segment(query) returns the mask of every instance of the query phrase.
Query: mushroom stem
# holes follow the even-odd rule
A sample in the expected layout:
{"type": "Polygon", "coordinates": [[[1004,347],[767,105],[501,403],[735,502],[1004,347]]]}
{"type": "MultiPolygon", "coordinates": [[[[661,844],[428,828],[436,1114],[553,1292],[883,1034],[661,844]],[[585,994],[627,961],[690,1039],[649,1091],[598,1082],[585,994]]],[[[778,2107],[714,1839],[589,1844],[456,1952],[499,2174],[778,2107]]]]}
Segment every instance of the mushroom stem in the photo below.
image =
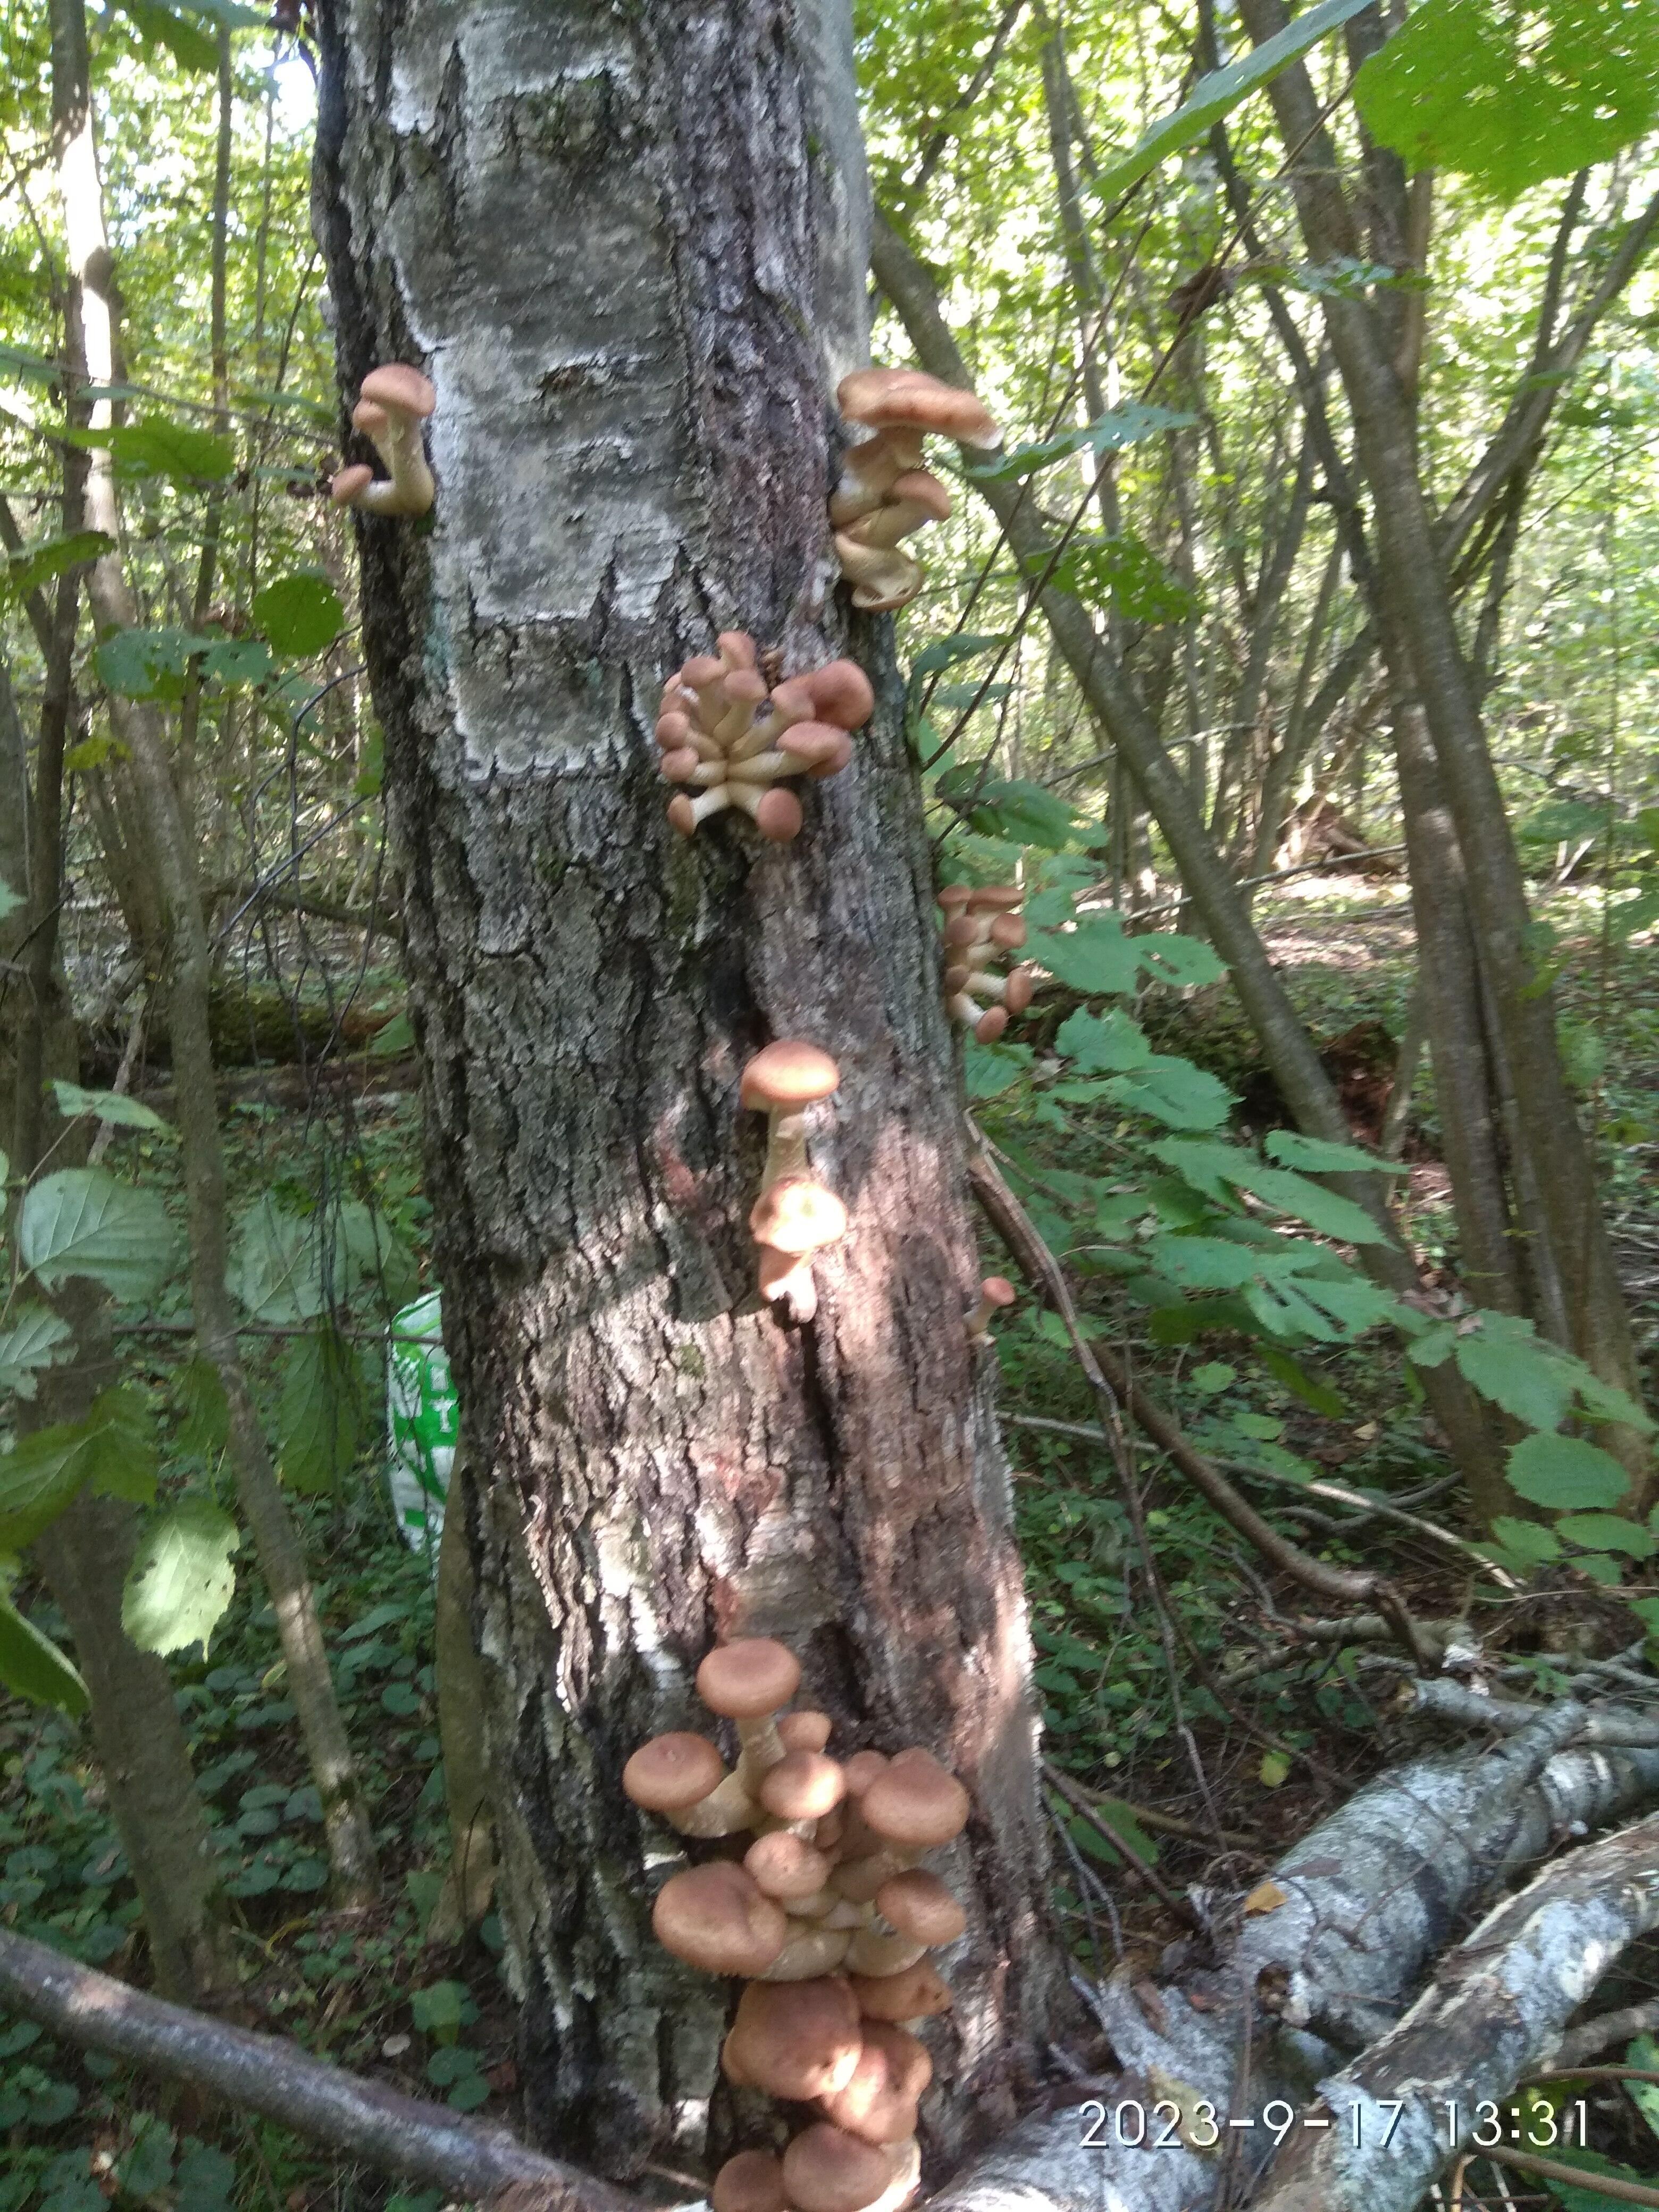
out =
{"type": "MultiPolygon", "coordinates": [[[[741,1750],[734,1777],[750,1796],[757,1795],[763,1777],[787,1754],[777,1726],[777,1715],[772,1714],[752,1719],[739,1719],[735,1723],[741,1750]]],[[[757,1820],[761,1817],[757,1806],[755,1809],[757,1820]]]]}
{"type": "Polygon", "coordinates": [[[769,1968],[757,1978],[769,1982],[806,1981],[836,1972],[848,1954],[852,1939],[848,1931],[810,1923],[788,1938],[781,1952],[769,1968]]]}
{"type": "Polygon", "coordinates": [[[784,1303],[792,1322],[804,1327],[815,1317],[817,1303],[817,1289],[811,1268],[811,1254],[796,1255],[781,1252],[768,1244],[757,1245],[758,1285],[762,1297],[769,1303],[784,1303]]]}
{"type": "Polygon", "coordinates": [[[710,1794],[684,1811],[663,1815],[679,1833],[697,1839],[720,1838],[752,1828],[762,1815],[738,1772],[728,1773],[710,1794]]]}
{"type": "Polygon", "coordinates": [[[763,1193],[785,1176],[809,1171],[805,1142],[805,1115],[800,1109],[779,1107],[769,1111],[768,1144],[760,1189],[763,1193]]]}

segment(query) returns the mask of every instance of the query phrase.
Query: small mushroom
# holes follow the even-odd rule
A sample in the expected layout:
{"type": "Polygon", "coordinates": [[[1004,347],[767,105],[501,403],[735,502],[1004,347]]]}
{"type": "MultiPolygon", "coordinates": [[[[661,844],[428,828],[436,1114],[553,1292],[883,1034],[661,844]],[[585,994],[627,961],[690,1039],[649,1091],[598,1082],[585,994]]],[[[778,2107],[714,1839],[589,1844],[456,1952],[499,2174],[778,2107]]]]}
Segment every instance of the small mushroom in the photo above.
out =
{"type": "Polygon", "coordinates": [[[722,2052],[722,2068],[730,2080],[793,2101],[806,2101],[836,2092],[850,2080],[860,2059],[863,2038],[857,2006],[845,1978],[829,1977],[792,1984],[755,1983],[744,1990],[722,2052]]]}
{"type": "Polygon", "coordinates": [[[905,2141],[915,2132],[918,2100],[933,2076],[933,2062],[925,2046],[908,2031],[887,2022],[866,2021],[857,2065],[847,2084],[817,2100],[827,2120],[863,2141],[883,2146],[905,2141]]]}
{"type": "Polygon", "coordinates": [[[665,1948],[691,1965],[714,1975],[758,1976],[778,1960],[790,1937],[790,1927],[779,1905],[763,1894],[743,1867],[726,1862],[718,1862],[675,1874],[659,1893],[653,1912],[653,1929],[665,1948]]]}
{"type": "Polygon", "coordinates": [[[988,1324],[996,1313],[1011,1306],[1016,1302],[1017,1294],[1012,1284],[999,1275],[982,1279],[979,1304],[969,1319],[968,1334],[971,1340],[982,1340],[988,1335],[988,1324]]]}
{"type": "Polygon", "coordinates": [[[877,1913],[896,1931],[931,1948],[954,1942],[965,1932],[966,1915],[959,1900],[937,1876],[923,1869],[910,1869],[890,1876],[878,1891],[875,1901],[877,1913]]]}
{"type": "Polygon", "coordinates": [[[916,370],[873,368],[850,374],[838,386],[837,398],[845,422],[874,433],[848,448],[830,512],[843,577],[853,585],[854,606],[870,612],[896,609],[915,595],[924,578],[920,564],[898,550],[898,541],[928,521],[945,519],[951,512],[950,495],[936,477],[921,467],[923,434],[935,431],[977,447],[993,448],[1001,441],[997,424],[975,397],[916,370]]]}
{"type": "Polygon", "coordinates": [[[896,1755],[885,1770],[864,1790],[858,1807],[860,1819],[879,1841],[878,1849],[869,1856],[843,1863],[835,1876],[835,1886],[854,1903],[869,1903],[889,1876],[905,1869],[923,1852],[952,1840],[964,1825],[970,1808],[967,1792],[955,1778],[926,1751],[914,1748],[896,1755]]]}
{"type": "Polygon", "coordinates": [[[703,1659],[697,1671],[696,1687],[708,1709],[735,1722],[741,1750],[737,1771],[747,1787],[757,1790],[763,1776],[786,1756],[775,1717],[799,1688],[800,1664],[784,1645],[770,1638],[744,1638],[716,1648],[703,1659]]]}
{"type": "Polygon", "coordinates": [[[817,1310],[817,1291],[810,1265],[813,1253],[844,1236],[848,1218],[844,1206],[836,1195],[808,1175],[785,1176],[763,1192],[748,1218],[758,1249],[758,1284],[763,1299],[785,1304],[793,1320],[799,1325],[810,1322],[817,1310]]]}
{"type": "Polygon", "coordinates": [[[716,1746],[696,1734],[684,1732],[659,1735],[635,1751],[623,1769],[623,1792],[643,1809],[658,1812],[682,1834],[704,1838],[721,1837],[751,1827],[759,1816],[758,1809],[735,1775],[727,1774],[716,1746]]]}
{"type": "Polygon", "coordinates": [[[714,2212],[787,2212],[787,2199],[781,2161],[770,2153],[751,2150],[742,2152],[726,2162],[715,2177],[708,2198],[714,2212]]]}
{"type": "Polygon", "coordinates": [[[813,1842],[786,1827],[760,1836],[744,1854],[744,1865],[763,1893],[783,1905],[787,1911],[823,1892],[832,1870],[832,1862],[813,1842]]]}
{"type": "Polygon", "coordinates": [[[760,1803],[769,1815],[786,1823],[799,1837],[809,1838],[818,1820],[839,1804],[846,1793],[845,1778],[840,1764],[823,1753],[803,1750],[787,1752],[782,1759],[768,1770],[760,1784],[760,1803]]]}
{"type": "Polygon", "coordinates": [[[836,1061],[816,1047],[799,1040],[781,1039],[763,1048],[748,1061],[742,1073],[739,1095],[743,1107],[768,1113],[768,1146],[762,1181],[763,1192],[783,1177],[806,1173],[805,1109],[835,1092],[841,1080],[836,1061]]]}
{"type": "Polygon", "coordinates": [[[379,515],[416,517],[431,510],[436,489],[423,452],[421,425],[433,412],[437,400],[434,387],[422,373],[404,364],[386,364],[372,371],[364,380],[352,419],[355,427],[370,439],[386,469],[389,479],[377,479],[362,464],[355,465],[337,474],[331,491],[336,504],[356,506],[379,515]]]}
{"type": "Polygon", "coordinates": [[[794,2138],[783,2155],[783,2176],[790,2203],[800,2212],[859,2212],[881,2197],[892,2182],[893,2168],[881,2149],[826,2122],[818,2122],[794,2138]]]}
{"type": "Polygon", "coordinates": [[[951,1991],[930,1961],[925,1959],[898,1973],[879,1978],[851,1978],[850,1985],[863,2017],[898,2025],[935,2016],[951,2009],[951,1991]]]}
{"type": "Polygon", "coordinates": [[[1025,943],[1026,926],[1014,911],[1025,896],[1018,886],[945,886],[935,896],[945,916],[943,935],[948,955],[943,981],[951,1018],[972,1030],[978,1042],[991,1043],[1004,1032],[1011,1018],[1024,1012],[1030,1003],[1033,987],[1031,970],[1020,967],[1004,978],[989,973],[991,962],[1025,943]]]}
{"type": "Polygon", "coordinates": [[[824,1751],[834,1727],[830,1716],[812,1709],[804,1709],[780,1716],[778,1722],[779,1735],[787,1750],[824,1751]]]}
{"type": "Polygon", "coordinates": [[[843,1965],[851,1939],[850,1930],[831,1928],[826,1923],[807,1923],[796,1919],[791,1922],[793,1932],[784,1948],[759,1978],[769,1984],[787,1984],[815,1979],[835,1973],[843,1965]]]}

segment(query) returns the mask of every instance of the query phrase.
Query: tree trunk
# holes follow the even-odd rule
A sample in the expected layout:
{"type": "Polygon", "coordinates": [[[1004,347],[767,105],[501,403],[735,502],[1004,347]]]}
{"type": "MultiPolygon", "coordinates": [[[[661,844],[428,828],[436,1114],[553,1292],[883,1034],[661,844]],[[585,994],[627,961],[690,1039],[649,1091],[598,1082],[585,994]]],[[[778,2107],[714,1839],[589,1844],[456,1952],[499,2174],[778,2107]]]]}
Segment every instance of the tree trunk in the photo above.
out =
{"type": "Polygon", "coordinates": [[[345,399],[377,361],[418,360],[436,384],[434,528],[360,517],[366,653],[387,744],[387,797],[403,863],[412,1003],[426,1066],[429,1174],[449,1348],[479,1489],[476,1559],[509,1962],[524,2001],[520,2075],[532,2134],[613,2173],[714,2156],[734,2140],[731,2094],[714,2070],[730,1990],[688,1973],[651,1942],[650,1893],[676,1858],[621,1796],[621,1764],[653,1729],[697,1723],[690,1675],[717,1637],[774,1632],[795,1648],[842,1746],[928,1744],[971,1789],[975,1818],[946,1869],[970,1910],[927,2121],[933,2154],[951,2159],[1011,2115],[1021,2081],[1068,2000],[1048,1928],[1026,1626],[989,1370],[963,1330],[977,1277],[921,813],[885,624],[854,627],[881,700],[846,775],[808,788],[805,832],[779,848],[721,818],[684,842],[668,828],[650,733],[664,676],[723,627],[744,628],[793,674],[846,647],[826,526],[837,376],[864,359],[865,183],[844,0],[653,0],[621,13],[589,0],[388,13],[363,0],[324,0],[316,213],[328,256],[345,399]],[[763,1131],[737,1100],[744,1061],[771,1036],[807,1037],[835,1054],[843,1079],[811,1131],[813,1169],[848,1204],[851,1230],[817,1259],[818,1316],[799,1328],[759,1306],[745,1217],[758,1188],[763,1131]]]}

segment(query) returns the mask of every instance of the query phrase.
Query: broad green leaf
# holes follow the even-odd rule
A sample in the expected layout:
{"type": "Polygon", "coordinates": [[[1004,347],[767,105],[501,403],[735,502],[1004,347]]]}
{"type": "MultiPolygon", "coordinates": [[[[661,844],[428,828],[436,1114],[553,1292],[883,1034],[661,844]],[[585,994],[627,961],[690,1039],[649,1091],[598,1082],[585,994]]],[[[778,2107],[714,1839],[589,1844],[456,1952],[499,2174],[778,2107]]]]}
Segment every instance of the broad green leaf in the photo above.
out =
{"type": "Polygon", "coordinates": [[[69,1658],[28,1621],[3,1593],[0,1593],[0,1680],[14,1692],[39,1704],[54,1706],[74,1716],[85,1712],[89,1700],[84,1681],[69,1658]]]}
{"type": "Polygon", "coordinates": [[[1545,179],[1567,175],[1607,160],[1650,130],[1659,114],[1659,0],[1423,0],[1392,39],[1364,64],[1355,82],[1354,98],[1371,134],[1405,157],[1409,169],[1443,168],[1460,173],[1498,202],[1506,204],[1545,179]]]}
{"type": "Polygon", "coordinates": [[[1022,480],[1073,453],[1086,449],[1098,456],[1124,449],[1168,432],[1195,425],[1197,416],[1158,405],[1133,402],[1105,413],[1087,425],[1079,426],[1039,442],[1018,447],[984,464],[972,466],[965,471],[971,481],[1007,482],[1022,480]]]}
{"type": "Polygon", "coordinates": [[[1295,1396],[1327,1418],[1340,1420],[1349,1412],[1346,1401],[1336,1390],[1317,1377],[1309,1374],[1302,1365],[1286,1353],[1265,1346],[1261,1354],[1262,1363],[1271,1375],[1295,1396]]]}
{"type": "Polygon", "coordinates": [[[1030,1048],[1018,1045],[982,1046],[969,1036],[964,1047],[964,1086],[967,1097],[976,1100],[993,1097],[1009,1089],[1030,1068],[1032,1054],[1030,1048]]]}
{"type": "Polygon", "coordinates": [[[144,1532],[128,1574],[123,1596],[122,1626],[138,1648],[165,1655],[199,1643],[204,1650],[234,1590],[234,1570],[231,1561],[241,1541],[235,1522],[211,1500],[202,1496],[186,1496],[153,1522],[144,1532]]]}
{"type": "Polygon", "coordinates": [[[1115,199],[1165,158],[1197,143],[1237,105],[1308,52],[1320,39],[1360,12],[1370,0],[1322,0],[1322,3],[1301,13],[1285,29],[1228,65],[1200,79],[1186,102],[1148,129],[1127,154],[1105,169],[1097,182],[1103,198],[1115,199]]]}
{"type": "Polygon", "coordinates": [[[1627,1473],[1609,1454],[1583,1440],[1552,1432],[1540,1432],[1528,1437],[1511,1449],[1507,1463],[1508,1480],[1517,1494],[1535,1504],[1563,1512],[1610,1507],[1619,1503],[1628,1489],[1627,1473]]]}
{"type": "Polygon", "coordinates": [[[1119,916],[1114,913],[1087,914],[1071,932],[1035,932],[1026,954],[1063,984],[1086,995],[1127,993],[1133,989],[1140,964],[1139,941],[1127,937],[1119,916]]]}
{"type": "Polygon", "coordinates": [[[1454,1347],[1457,1365],[1466,1379],[1501,1408],[1534,1430],[1553,1430],[1568,1412],[1575,1393],[1574,1362],[1537,1336],[1532,1322],[1485,1310],[1458,1326],[1454,1347]]]}
{"type": "Polygon", "coordinates": [[[1130,532],[1109,535],[1096,533],[1074,537],[1057,558],[1041,551],[1025,556],[1021,566],[1033,582],[1044,577],[1054,588],[1073,593],[1097,610],[1109,607],[1126,620],[1150,625],[1187,622],[1202,609],[1199,594],[1174,574],[1144,541],[1130,532]]]}
{"type": "Polygon", "coordinates": [[[92,562],[116,550],[115,541],[101,532],[84,530],[39,540],[8,557],[0,582],[0,597],[9,595],[20,600],[43,584],[82,564],[92,562]]]}
{"type": "Polygon", "coordinates": [[[59,432],[66,442],[91,450],[109,452],[118,471],[138,477],[161,477],[185,484],[222,481],[235,469],[234,450],[228,441],[212,434],[158,415],[111,427],[59,432]]]}
{"type": "Polygon", "coordinates": [[[289,1344],[277,1413],[281,1474],[294,1488],[309,1495],[333,1490],[351,1469],[363,1432],[366,1412],[361,1369],[352,1352],[336,1330],[325,1325],[289,1344]]]}
{"type": "Polygon", "coordinates": [[[1561,1545],[1555,1534],[1538,1522],[1524,1521],[1508,1516],[1498,1516],[1492,1522],[1492,1533],[1496,1541],[1508,1553],[1530,1565],[1551,1562],[1561,1557],[1561,1545]]]}
{"type": "Polygon", "coordinates": [[[251,611],[254,621],[275,652],[291,658],[310,659],[323,652],[340,633],[344,623],[344,611],[337,592],[321,572],[308,569],[281,577],[261,590],[252,600],[251,611]]]}
{"type": "Polygon", "coordinates": [[[1638,1560],[1650,1559],[1659,1547],[1659,1540],[1650,1530],[1620,1516],[1600,1512],[1589,1512],[1564,1516],[1556,1524],[1558,1534],[1589,1550],[1620,1553],[1638,1560]]]}
{"type": "Polygon", "coordinates": [[[1311,1175],[1367,1172],[1399,1176],[1408,1172],[1405,1167],[1352,1146],[1337,1144],[1276,1128],[1267,1134],[1263,1147],[1272,1159],[1282,1166],[1311,1175]]]}
{"type": "Polygon", "coordinates": [[[1178,933],[1159,932],[1136,938],[1135,942],[1142,966],[1153,979],[1173,988],[1200,986],[1218,981],[1226,973],[1224,964],[1208,944],[1178,933]]]}
{"type": "MultiPolygon", "coordinates": [[[[986,782],[974,799],[969,819],[973,829],[981,835],[1002,839],[1012,844],[1057,850],[1079,836],[1081,825],[1077,810],[1040,785],[1025,780],[994,781],[986,782]]],[[[957,776],[968,778],[969,789],[978,779],[978,770],[963,769],[940,778],[938,787],[942,796],[954,797],[953,782],[957,776]]]]}
{"type": "Polygon", "coordinates": [[[1388,1243],[1388,1233],[1359,1206],[1291,1170],[1260,1165],[1247,1160],[1247,1170],[1235,1178],[1238,1183],[1280,1212],[1304,1222],[1324,1236],[1357,1245],[1388,1243]]]}
{"type": "Polygon", "coordinates": [[[56,1424],[21,1437],[9,1451],[0,1455],[0,1553],[20,1552],[56,1518],[81,1487],[87,1476],[87,1424],[56,1424]]]}
{"type": "Polygon", "coordinates": [[[149,1295],[166,1275],[174,1252],[174,1231],[158,1194],[123,1183],[100,1168],[61,1170],[31,1188],[21,1210],[18,1235],[21,1259],[48,1291],[70,1277],[91,1278],[118,1299],[134,1301],[149,1295]]]}
{"type": "Polygon", "coordinates": [[[181,698],[191,659],[218,642],[214,637],[173,629],[134,629],[109,633],[100,640],[93,658],[98,675],[108,690],[128,698],[181,698]]]}
{"type": "Polygon", "coordinates": [[[123,2194],[142,2203],[167,2186],[173,2179],[174,2137],[173,2130],[157,2115],[141,2112],[132,2118],[131,2141],[116,2162],[115,2173],[123,2194]]]}
{"type": "Polygon", "coordinates": [[[106,1124],[173,1133],[170,1125],[153,1109],[127,1094],[86,1089],[73,1082],[56,1078],[52,1085],[60,1114],[69,1120],[88,1115],[106,1124]]]}
{"type": "Polygon", "coordinates": [[[1147,1241],[1146,1255],[1156,1270],[1182,1287],[1203,1290],[1230,1290],[1242,1287],[1262,1273],[1261,1256],[1249,1248],[1220,1238],[1196,1235],[1160,1234],[1147,1241]]]}
{"type": "Polygon", "coordinates": [[[9,1322],[0,1327],[0,1390],[10,1390],[22,1399],[33,1399],[36,1394],[38,1373],[64,1358],[73,1341],[73,1332],[69,1324],[52,1309],[34,1302],[25,1302],[13,1308],[9,1322]]]}
{"type": "Polygon", "coordinates": [[[86,1424],[85,1465],[87,1479],[94,1492],[118,1497],[135,1504],[146,1505],[154,1501],[158,1466],[153,1423],[146,1399],[135,1389],[118,1386],[104,1392],[94,1401],[86,1424]]]}
{"type": "Polygon", "coordinates": [[[1103,1018],[1079,1007],[1062,1024],[1054,1038],[1054,1049],[1083,1073],[1126,1073],[1146,1066],[1153,1059],[1152,1049],[1141,1028],[1120,1008],[1113,1008],[1103,1018]]]}
{"type": "Polygon", "coordinates": [[[1106,1089],[1120,1106],[1178,1128],[1196,1129],[1218,1127],[1225,1123],[1236,1099],[1217,1078],[1180,1056],[1157,1055],[1134,1072],[1114,1078],[1106,1089]]]}
{"type": "Polygon", "coordinates": [[[224,1448],[228,1434],[228,1407],[222,1383],[213,1364],[199,1357],[191,1360],[179,1376],[177,1387],[184,1413],[176,1436],[179,1450],[210,1459],[224,1448]]]}
{"type": "Polygon", "coordinates": [[[1552,2146],[1548,2154],[1553,2162],[1576,2169],[1584,2176],[1584,2186],[1553,2179],[1548,2183],[1549,2196],[1566,2212],[1624,2212],[1631,2199],[1616,2198],[1594,2186],[1597,2176],[1642,2187],[1650,2187],[1652,2177],[1597,2152],[1558,2143],[1552,2146]]]}
{"type": "Polygon", "coordinates": [[[185,70],[208,72],[216,66],[216,42],[157,0],[114,0],[147,46],[163,46],[185,70]]]}
{"type": "Polygon", "coordinates": [[[284,1325],[316,1317],[326,1304],[313,1220],[286,1212],[268,1195],[258,1200],[241,1218],[236,1249],[228,1276],[230,1288],[253,1319],[284,1325]]]}
{"type": "Polygon", "coordinates": [[[202,674],[204,680],[216,680],[228,687],[259,684],[270,676],[275,665],[270,649],[260,639],[215,639],[202,655],[202,674]]]}

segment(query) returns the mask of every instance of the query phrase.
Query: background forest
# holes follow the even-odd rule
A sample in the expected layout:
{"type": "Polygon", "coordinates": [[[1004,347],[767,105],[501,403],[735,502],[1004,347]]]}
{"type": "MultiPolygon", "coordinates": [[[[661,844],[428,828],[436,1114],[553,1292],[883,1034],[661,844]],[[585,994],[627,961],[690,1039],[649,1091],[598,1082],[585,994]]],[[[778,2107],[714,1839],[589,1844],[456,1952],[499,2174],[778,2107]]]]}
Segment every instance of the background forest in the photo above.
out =
{"type": "MultiPolygon", "coordinates": [[[[1042,1707],[1058,1914],[1082,1972],[1147,1958],[1390,1761],[1519,1708],[1610,1684],[1659,1745],[1659,1530],[1648,1420],[1659,1327],[1659,12],[1646,0],[1311,6],[1287,30],[1272,0],[859,0],[857,61],[875,204],[873,356],[972,383],[1006,430],[1000,453],[958,465],[896,645],[940,883],[1022,882],[1037,988],[1028,1012],[963,1055],[988,1273],[1009,1268],[1021,1295],[994,1323],[1042,1707]],[[1495,781],[1442,790],[1419,726],[1484,728],[1495,781]],[[1408,696],[1407,647],[1444,621],[1476,696],[1408,696]],[[1363,371],[1386,356],[1413,428],[1395,438],[1363,371]],[[1337,199],[1291,182],[1310,146],[1331,149],[1337,199]]],[[[473,1678],[465,1553],[390,1474],[388,1345],[404,1342],[405,1458],[441,1491],[449,1432],[422,1161],[421,1066],[398,960],[404,890],[382,809],[382,744],[364,673],[354,517],[328,495],[343,446],[331,302],[311,216],[316,31],[298,4],[270,19],[228,0],[19,1],[0,21],[0,1171],[5,1185],[0,1430],[0,1926],[467,2113],[517,2124],[518,2047],[468,1705],[473,1678]]],[[[434,2212],[445,2197],[49,2033],[20,2008],[0,2014],[0,2212],[139,2206],[434,2212]]],[[[1582,2180],[1471,2161],[1459,2203],[1659,2202],[1659,1950],[1649,1936],[1596,1995],[1614,2025],[1574,2046],[1628,2079],[1528,2087],[1539,2110],[1595,2095],[1595,2132],[1554,2152],[1582,2180]]]]}

